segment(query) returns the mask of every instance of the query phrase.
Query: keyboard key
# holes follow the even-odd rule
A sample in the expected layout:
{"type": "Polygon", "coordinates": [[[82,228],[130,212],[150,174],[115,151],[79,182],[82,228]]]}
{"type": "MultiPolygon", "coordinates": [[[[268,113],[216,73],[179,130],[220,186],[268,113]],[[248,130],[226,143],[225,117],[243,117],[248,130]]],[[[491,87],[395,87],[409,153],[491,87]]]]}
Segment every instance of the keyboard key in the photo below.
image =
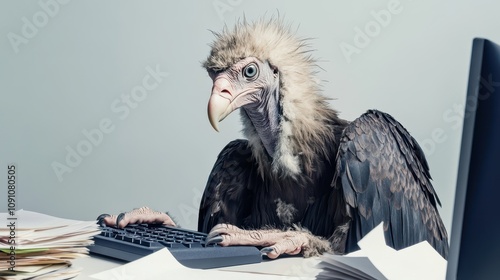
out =
{"type": "Polygon", "coordinates": [[[123,236],[123,239],[121,240],[128,242],[132,242],[133,240],[134,239],[130,236],[123,236]]]}
{"type": "Polygon", "coordinates": [[[184,245],[188,248],[203,248],[202,244],[198,243],[184,243],[184,245]]]}
{"type": "Polygon", "coordinates": [[[135,238],[134,240],[133,238],[133,243],[139,245],[143,245],[141,243],[141,239],[139,238],[135,238]]]}
{"type": "Polygon", "coordinates": [[[179,243],[163,243],[160,241],[159,243],[163,245],[168,248],[173,249],[185,249],[188,247],[183,244],[179,243]]]}
{"type": "Polygon", "coordinates": [[[141,239],[141,245],[149,247],[151,247],[159,243],[153,240],[147,240],[143,239],[142,241],[141,239]]]}

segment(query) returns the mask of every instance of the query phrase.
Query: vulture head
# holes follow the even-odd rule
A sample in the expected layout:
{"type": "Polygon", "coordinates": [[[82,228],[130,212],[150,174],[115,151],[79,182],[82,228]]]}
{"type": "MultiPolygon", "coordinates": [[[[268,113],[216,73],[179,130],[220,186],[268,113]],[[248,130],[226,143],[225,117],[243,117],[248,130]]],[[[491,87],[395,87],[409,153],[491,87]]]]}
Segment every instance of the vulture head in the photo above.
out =
{"type": "Polygon", "coordinates": [[[327,100],[319,92],[319,84],[314,76],[317,69],[315,61],[309,54],[307,42],[299,38],[280,20],[272,19],[249,23],[245,21],[237,23],[232,30],[226,27],[221,33],[214,33],[216,38],[211,45],[211,52],[203,65],[214,82],[208,105],[208,115],[211,125],[218,131],[218,123],[236,109],[240,109],[243,126],[243,132],[249,141],[253,155],[257,160],[261,171],[270,168],[275,174],[294,176],[301,172],[312,173],[312,159],[319,154],[327,155],[326,151],[320,150],[326,145],[318,145],[319,142],[330,141],[333,134],[326,123],[337,117],[336,112],[328,108],[327,100]]]}

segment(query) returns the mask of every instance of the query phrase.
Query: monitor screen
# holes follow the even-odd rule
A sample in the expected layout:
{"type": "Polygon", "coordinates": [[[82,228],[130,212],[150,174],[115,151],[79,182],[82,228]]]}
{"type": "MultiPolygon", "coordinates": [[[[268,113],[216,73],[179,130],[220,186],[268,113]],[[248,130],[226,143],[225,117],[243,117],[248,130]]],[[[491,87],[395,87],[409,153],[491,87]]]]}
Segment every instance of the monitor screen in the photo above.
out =
{"type": "Polygon", "coordinates": [[[447,279],[498,279],[500,272],[500,148],[500,46],[490,41],[483,39],[474,39],[472,53],[464,118],[464,122],[456,191],[454,214],[450,242],[450,255],[448,260],[447,279]]]}

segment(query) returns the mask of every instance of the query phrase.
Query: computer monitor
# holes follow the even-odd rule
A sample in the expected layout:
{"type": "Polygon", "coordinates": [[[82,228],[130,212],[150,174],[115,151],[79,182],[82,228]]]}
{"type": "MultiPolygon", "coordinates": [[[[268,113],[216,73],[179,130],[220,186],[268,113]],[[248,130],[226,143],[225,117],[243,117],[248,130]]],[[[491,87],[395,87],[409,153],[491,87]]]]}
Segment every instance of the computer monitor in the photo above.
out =
{"type": "Polygon", "coordinates": [[[450,239],[450,251],[448,259],[447,279],[500,279],[500,46],[488,40],[476,38],[473,42],[462,137],[452,229],[450,239]]]}

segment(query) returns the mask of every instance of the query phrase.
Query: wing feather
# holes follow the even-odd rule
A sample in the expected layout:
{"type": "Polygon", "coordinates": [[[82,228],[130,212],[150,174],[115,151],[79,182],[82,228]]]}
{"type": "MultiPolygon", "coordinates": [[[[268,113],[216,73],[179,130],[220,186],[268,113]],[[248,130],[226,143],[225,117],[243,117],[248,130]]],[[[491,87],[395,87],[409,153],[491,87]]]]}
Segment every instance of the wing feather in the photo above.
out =
{"type": "Polygon", "coordinates": [[[416,141],[401,124],[389,115],[372,109],[348,125],[345,129],[340,143],[334,181],[340,183],[342,192],[347,205],[346,213],[351,217],[350,231],[346,245],[347,252],[357,248],[357,241],[370,231],[381,222],[384,222],[386,241],[389,245],[397,249],[403,248],[425,240],[435,247],[438,252],[446,258],[448,251],[447,234],[436,207],[440,202],[432,185],[428,165],[423,152],[416,141]]]}
{"type": "Polygon", "coordinates": [[[255,178],[255,164],[252,160],[250,147],[247,140],[234,140],[227,145],[220,153],[209,176],[205,190],[201,201],[198,222],[198,231],[205,232],[209,232],[215,224],[224,223],[229,223],[238,226],[243,222],[241,217],[245,217],[251,207],[250,203],[252,194],[249,187],[252,186],[252,178],[255,178]]]}

